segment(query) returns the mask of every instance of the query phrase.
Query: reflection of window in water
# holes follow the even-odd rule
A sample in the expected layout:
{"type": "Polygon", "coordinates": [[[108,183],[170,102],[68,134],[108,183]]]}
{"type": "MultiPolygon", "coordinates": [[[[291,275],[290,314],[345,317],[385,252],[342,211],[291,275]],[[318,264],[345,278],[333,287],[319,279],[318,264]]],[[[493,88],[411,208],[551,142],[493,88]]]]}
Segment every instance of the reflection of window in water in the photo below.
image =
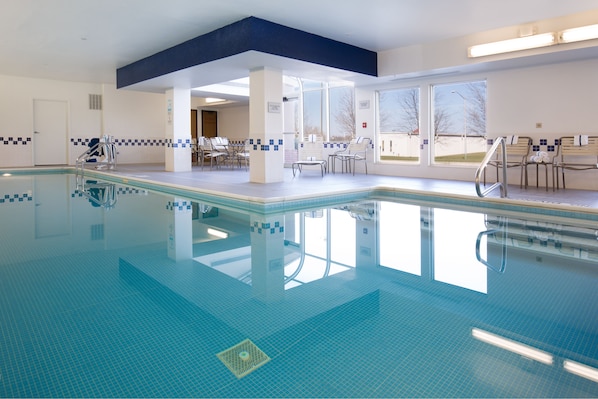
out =
{"type": "Polygon", "coordinates": [[[421,276],[421,242],[420,219],[420,206],[388,202],[380,202],[379,233],[380,265],[386,267],[421,276]]]}
{"type": "MultiPolygon", "coordinates": [[[[483,214],[464,212],[436,208],[434,212],[434,240],[434,280],[443,282],[487,294],[487,278],[488,268],[477,260],[473,245],[476,241],[479,232],[486,230],[483,214]]],[[[486,242],[482,242],[484,247],[480,250],[483,255],[487,254],[486,242]]]]}

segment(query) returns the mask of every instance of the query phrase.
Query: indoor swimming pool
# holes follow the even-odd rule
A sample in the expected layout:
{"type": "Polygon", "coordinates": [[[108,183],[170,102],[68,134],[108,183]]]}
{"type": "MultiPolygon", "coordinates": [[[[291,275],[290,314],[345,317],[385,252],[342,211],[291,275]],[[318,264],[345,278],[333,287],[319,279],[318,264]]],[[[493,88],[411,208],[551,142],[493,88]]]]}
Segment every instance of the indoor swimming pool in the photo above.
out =
{"type": "Polygon", "coordinates": [[[327,204],[314,207],[298,204],[261,212],[208,198],[178,196],[146,188],[65,173],[3,177],[0,181],[0,397],[283,397],[411,397],[598,397],[598,228],[595,220],[503,210],[375,196],[348,201],[329,198],[327,204]]]}

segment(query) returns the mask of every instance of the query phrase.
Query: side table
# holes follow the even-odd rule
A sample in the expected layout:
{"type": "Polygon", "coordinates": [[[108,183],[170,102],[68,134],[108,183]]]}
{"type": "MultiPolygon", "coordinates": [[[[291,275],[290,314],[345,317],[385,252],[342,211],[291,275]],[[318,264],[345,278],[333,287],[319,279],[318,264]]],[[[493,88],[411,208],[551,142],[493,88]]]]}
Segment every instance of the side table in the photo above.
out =
{"type": "MultiPolygon", "coordinates": [[[[526,168],[530,165],[535,165],[536,169],[536,186],[538,189],[539,185],[539,167],[540,165],[544,166],[545,172],[545,187],[547,192],[548,190],[548,171],[549,165],[552,169],[552,163],[542,162],[529,162],[526,164],[526,168]]],[[[526,170],[526,174],[527,174],[527,170],[526,170]]],[[[527,180],[526,183],[527,185],[527,180]]]]}

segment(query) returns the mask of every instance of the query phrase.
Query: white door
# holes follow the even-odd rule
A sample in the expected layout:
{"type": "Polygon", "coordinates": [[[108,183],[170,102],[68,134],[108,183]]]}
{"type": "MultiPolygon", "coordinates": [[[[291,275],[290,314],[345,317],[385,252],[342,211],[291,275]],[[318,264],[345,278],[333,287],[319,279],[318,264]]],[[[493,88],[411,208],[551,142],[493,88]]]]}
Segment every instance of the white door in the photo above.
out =
{"type": "Polygon", "coordinates": [[[34,157],[34,165],[60,165],[68,163],[67,156],[67,117],[67,101],[41,100],[34,100],[34,133],[33,137],[34,157]]]}

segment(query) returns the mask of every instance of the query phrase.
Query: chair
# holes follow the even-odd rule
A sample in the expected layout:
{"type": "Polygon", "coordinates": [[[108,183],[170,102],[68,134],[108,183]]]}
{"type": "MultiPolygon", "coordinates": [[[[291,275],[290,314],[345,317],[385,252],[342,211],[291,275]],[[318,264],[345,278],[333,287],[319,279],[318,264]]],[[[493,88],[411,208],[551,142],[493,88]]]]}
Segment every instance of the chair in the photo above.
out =
{"type": "Polygon", "coordinates": [[[201,167],[203,171],[204,160],[209,159],[210,161],[210,169],[214,168],[213,167],[215,161],[218,168],[221,160],[224,160],[228,153],[217,150],[213,147],[212,142],[209,138],[201,137],[198,138],[199,146],[199,155],[200,157],[198,161],[201,160],[201,167]]]}
{"type": "Polygon", "coordinates": [[[240,167],[242,163],[244,163],[247,171],[249,166],[250,152],[252,146],[249,144],[249,140],[247,139],[246,138],[243,145],[238,148],[235,153],[235,157],[240,167]]]}
{"type": "Polygon", "coordinates": [[[218,158],[223,161],[228,164],[232,165],[236,162],[235,153],[235,149],[229,142],[228,138],[224,137],[217,136],[210,139],[212,147],[214,150],[224,154],[226,156],[218,158]]]}
{"type": "MultiPolygon", "coordinates": [[[[504,138],[506,143],[506,167],[509,168],[518,167],[521,169],[520,174],[520,187],[523,188],[524,183],[524,179],[526,188],[528,183],[527,168],[528,159],[532,146],[532,138],[525,136],[508,136],[504,138]]],[[[499,181],[499,169],[503,167],[502,152],[501,147],[498,147],[495,158],[488,162],[488,166],[492,166],[496,168],[496,181],[499,181]]],[[[484,170],[484,186],[486,183],[486,175],[484,170]]]]}
{"type": "Polygon", "coordinates": [[[320,166],[322,178],[327,169],[327,161],[323,159],[322,153],[323,147],[323,143],[317,139],[316,135],[310,135],[307,141],[300,143],[299,154],[299,160],[292,163],[292,168],[293,176],[295,176],[297,170],[301,173],[303,166],[320,166]]]}
{"type": "Polygon", "coordinates": [[[367,161],[366,157],[370,139],[362,137],[354,138],[345,149],[329,155],[329,160],[332,164],[332,171],[335,172],[336,159],[341,161],[341,171],[344,172],[346,170],[355,174],[355,165],[356,161],[364,161],[365,168],[365,172],[367,175],[367,161]]]}
{"type": "Polygon", "coordinates": [[[558,147],[557,154],[553,160],[553,188],[559,188],[559,173],[562,175],[563,189],[566,189],[565,180],[565,169],[574,171],[598,169],[598,136],[577,135],[579,136],[563,137],[559,139],[560,144],[558,147]]]}

